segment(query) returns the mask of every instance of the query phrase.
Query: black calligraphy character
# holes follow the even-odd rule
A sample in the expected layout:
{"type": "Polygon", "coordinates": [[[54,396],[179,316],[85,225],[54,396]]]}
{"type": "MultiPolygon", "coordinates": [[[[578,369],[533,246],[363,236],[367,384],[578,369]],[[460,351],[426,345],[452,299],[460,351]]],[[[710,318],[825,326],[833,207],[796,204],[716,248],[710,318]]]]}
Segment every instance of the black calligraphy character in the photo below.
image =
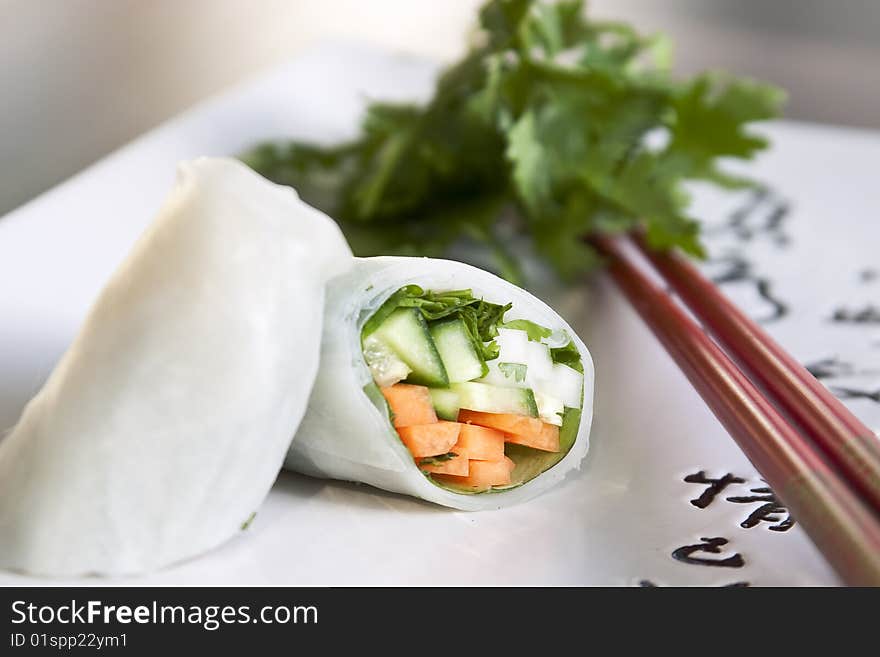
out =
{"type": "Polygon", "coordinates": [[[719,285],[727,283],[734,283],[748,280],[750,277],[750,266],[747,261],[737,254],[733,253],[709,260],[709,264],[717,264],[726,268],[711,276],[713,282],[719,285]]]}
{"type": "Polygon", "coordinates": [[[805,368],[817,379],[834,378],[853,374],[854,370],[853,365],[843,362],[836,356],[831,358],[827,358],[805,365],[805,368]]]}
{"type": "Polygon", "coordinates": [[[774,296],[771,290],[771,285],[770,281],[764,278],[756,278],[754,280],[756,290],[759,296],[772,307],[771,315],[758,321],[767,322],[774,321],[783,317],[788,314],[788,308],[786,304],[774,296]]]}
{"type": "Polygon", "coordinates": [[[722,567],[739,568],[743,567],[745,563],[741,553],[736,553],[728,558],[716,559],[690,556],[699,551],[714,554],[719,554],[722,546],[727,544],[728,540],[721,537],[707,538],[701,537],[702,544],[689,545],[678,548],[671,553],[673,558],[684,563],[707,566],[722,567]]]}
{"type": "Polygon", "coordinates": [[[765,188],[756,188],[752,192],[744,205],[738,208],[728,217],[727,228],[731,230],[737,238],[743,241],[749,241],[753,236],[753,231],[748,228],[747,221],[754,213],[762,203],[764,203],[769,197],[769,190],[765,188]]]}
{"type": "Polygon", "coordinates": [[[837,323],[872,324],[880,324],[880,308],[873,305],[869,305],[857,310],[841,307],[835,310],[831,317],[831,321],[837,323]]]}
{"type": "Polygon", "coordinates": [[[859,280],[863,283],[870,283],[876,280],[880,277],[880,273],[877,269],[863,269],[859,274],[859,280]]]}
{"type": "Polygon", "coordinates": [[[729,473],[719,478],[715,479],[707,477],[704,471],[701,470],[696,473],[688,475],[684,479],[685,482],[690,483],[707,484],[708,486],[699,497],[690,501],[691,504],[699,508],[703,509],[709,506],[717,495],[723,491],[728,485],[736,483],[745,483],[745,480],[735,476],[729,473]]]}
{"type": "Polygon", "coordinates": [[[839,387],[831,387],[830,390],[841,399],[865,399],[880,403],[880,389],[874,391],[866,390],[860,390],[851,388],[839,387]]]}
{"type": "MultiPolygon", "coordinates": [[[[842,361],[838,356],[817,361],[805,365],[805,368],[817,379],[821,380],[856,376],[875,375],[879,370],[858,367],[850,363],[842,361]]],[[[844,388],[842,389],[838,388],[836,394],[844,398],[866,396],[870,398],[874,393],[864,393],[860,391],[844,388]]],[[[832,387],[832,391],[836,390],[832,387]]]]}
{"type": "Polygon", "coordinates": [[[733,234],[734,238],[742,242],[750,241],[759,234],[767,235],[780,247],[788,245],[788,237],[784,229],[784,223],[790,212],[790,205],[785,201],[774,199],[772,192],[766,188],[757,188],[752,192],[743,205],[732,212],[724,223],[711,232],[721,233],[726,232],[733,234]]]}
{"type": "Polygon", "coordinates": [[[789,312],[788,305],[773,294],[771,282],[766,278],[759,276],[753,272],[751,263],[738,254],[734,253],[714,259],[709,263],[720,263],[728,268],[711,279],[718,285],[744,284],[753,286],[759,298],[769,306],[768,312],[765,317],[755,318],[761,323],[767,323],[778,320],[786,316],[789,312]]]}
{"type": "Polygon", "coordinates": [[[768,486],[750,489],[752,493],[757,493],[757,495],[727,497],[727,501],[744,504],[759,502],[765,502],[755,510],[739,525],[744,528],[751,528],[762,522],[775,523],[768,528],[772,531],[783,532],[794,526],[795,522],[784,505],[778,500],[772,490],[768,486]],[[780,518],[781,514],[787,515],[784,519],[780,518]]]}
{"type": "Polygon", "coordinates": [[[790,211],[790,206],[784,202],[780,202],[775,205],[773,210],[768,217],[765,226],[766,232],[772,235],[774,240],[778,246],[783,246],[787,245],[789,241],[788,237],[782,229],[783,223],[790,211]]]}

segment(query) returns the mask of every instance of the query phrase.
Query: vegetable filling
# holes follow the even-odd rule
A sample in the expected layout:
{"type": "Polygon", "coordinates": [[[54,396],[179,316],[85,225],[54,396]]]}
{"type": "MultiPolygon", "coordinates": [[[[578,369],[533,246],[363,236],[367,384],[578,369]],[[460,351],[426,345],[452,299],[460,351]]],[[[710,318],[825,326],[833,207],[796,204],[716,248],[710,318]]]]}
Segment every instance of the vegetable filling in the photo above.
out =
{"type": "Polygon", "coordinates": [[[364,324],[361,339],[364,359],[386,403],[383,409],[420,470],[434,483],[455,492],[470,493],[505,489],[523,484],[557,464],[571,448],[578,433],[583,396],[583,367],[577,347],[568,335],[519,318],[506,323],[503,318],[513,304],[497,305],[474,296],[471,290],[433,292],[410,284],[396,291],[364,324]]]}

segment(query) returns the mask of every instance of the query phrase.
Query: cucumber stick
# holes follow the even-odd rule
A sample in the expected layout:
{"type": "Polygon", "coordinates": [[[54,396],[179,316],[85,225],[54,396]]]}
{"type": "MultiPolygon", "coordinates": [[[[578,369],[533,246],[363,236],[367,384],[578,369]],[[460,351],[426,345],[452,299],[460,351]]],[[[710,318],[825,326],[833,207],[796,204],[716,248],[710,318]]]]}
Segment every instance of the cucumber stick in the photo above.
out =
{"type": "Polygon", "coordinates": [[[435,387],[446,387],[449,381],[445,367],[436,347],[428,326],[421,312],[415,308],[404,307],[394,311],[369,335],[364,337],[365,343],[373,336],[389,347],[411,370],[406,380],[411,383],[435,387]]]}
{"type": "Polygon", "coordinates": [[[449,383],[457,383],[469,381],[483,376],[487,373],[488,369],[477,351],[472,338],[463,321],[459,318],[431,323],[430,332],[447,372],[449,383]]]}
{"type": "Polygon", "coordinates": [[[451,421],[457,421],[460,408],[459,401],[459,396],[456,392],[449,389],[431,388],[430,393],[432,403],[438,418],[451,421]]]}
{"type": "Polygon", "coordinates": [[[538,411],[535,397],[531,389],[525,388],[501,387],[474,382],[452,384],[449,388],[458,394],[460,408],[477,411],[493,413],[508,413],[538,417],[538,411]]]}

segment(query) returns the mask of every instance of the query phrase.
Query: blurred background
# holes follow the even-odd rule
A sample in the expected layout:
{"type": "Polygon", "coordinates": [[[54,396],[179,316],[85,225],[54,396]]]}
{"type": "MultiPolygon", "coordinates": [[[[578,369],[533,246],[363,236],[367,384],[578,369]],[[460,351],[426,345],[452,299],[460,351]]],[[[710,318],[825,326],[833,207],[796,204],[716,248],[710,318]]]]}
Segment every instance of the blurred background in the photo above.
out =
{"type": "MultiPolygon", "coordinates": [[[[195,102],[297,54],[317,42],[332,39],[351,39],[393,50],[448,61],[461,53],[480,0],[0,0],[0,216],[195,102]]],[[[676,43],[677,69],[685,74],[705,68],[722,68],[771,81],[789,89],[788,117],[801,120],[880,128],[880,0],[595,0],[589,4],[593,15],[629,21],[648,32],[660,30],[669,33],[676,43]]]]}

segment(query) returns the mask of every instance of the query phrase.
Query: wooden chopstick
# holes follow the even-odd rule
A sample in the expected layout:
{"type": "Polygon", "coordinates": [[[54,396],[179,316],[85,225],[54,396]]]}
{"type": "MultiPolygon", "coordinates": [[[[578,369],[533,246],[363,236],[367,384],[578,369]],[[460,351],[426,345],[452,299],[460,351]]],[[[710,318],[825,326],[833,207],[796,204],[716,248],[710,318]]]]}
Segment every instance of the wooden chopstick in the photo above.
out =
{"type": "Polygon", "coordinates": [[[790,424],[697,324],[681,309],[673,299],[639,268],[636,249],[627,249],[628,237],[591,237],[591,243],[610,260],[609,271],[618,286],[753,464],[802,526],[845,583],[852,585],[880,585],[880,520],[826,461],[790,424]]]}
{"type": "Polygon", "coordinates": [[[765,332],[724,296],[712,282],[707,279],[681,255],[673,252],[661,252],[650,249],[641,237],[636,237],[635,242],[672,289],[736,362],[799,426],[819,447],[876,511],[880,514],[880,439],[856,417],[814,377],[765,332]]]}

